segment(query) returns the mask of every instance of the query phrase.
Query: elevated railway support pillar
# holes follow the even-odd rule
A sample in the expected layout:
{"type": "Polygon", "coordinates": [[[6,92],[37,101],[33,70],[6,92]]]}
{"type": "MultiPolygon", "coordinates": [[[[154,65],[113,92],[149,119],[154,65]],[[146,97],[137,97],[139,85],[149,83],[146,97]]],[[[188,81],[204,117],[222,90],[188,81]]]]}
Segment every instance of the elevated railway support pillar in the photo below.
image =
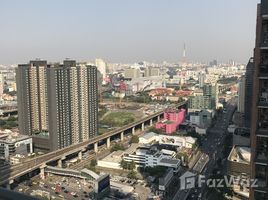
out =
{"type": "Polygon", "coordinates": [[[82,160],[82,152],[81,150],[78,154],[78,159],[81,160],[82,160]]]}
{"type": "Polygon", "coordinates": [[[150,119],[150,126],[154,125],[153,124],[153,119],[150,119]]]}
{"type": "Polygon", "coordinates": [[[6,189],[10,190],[11,188],[11,184],[15,183],[14,182],[14,180],[13,179],[9,180],[9,181],[6,185],[6,189]]]}
{"type": "Polygon", "coordinates": [[[132,133],[134,136],[135,132],[135,127],[136,126],[132,127],[132,133]]]}
{"type": "Polygon", "coordinates": [[[45,164],[41,166],[40,169],[40,177],[43,181],[45,178],[45,169],[46,165],[45,164]]]}
{"type": "Polygon", "coordinates": [[[98,142],[97,142],[95,143],[94,144],[94,152],[96,152],[97,154],[98,150],[98,142]]]}
{"type": "Polygon", "coordinates": [[[146,122],[142,123],[142,128],[141,128],[143,132],[145,129],[145,123],[146,122]]]}
{"type": "Polygon", "coordinates": [[[121,132],[120,135],[120,140],[123,141],[124,139],[124,132],[121,132]]]}
{"type": "Polygon", "coordinates": [[[108,148],[110,148],[110,138],[109,136],[106,140],[107,149],[108,148]]]}
{"type": "Polygon", "coordinates": [[[58,159],[57,166],[60,168],[62,168],[62,159],[60,159],[59,161],[58,159]]]}
{"type": "Polygon", "coordinates": [[[160,115],[157,116],[157,121],[159,122],[161,118],[160,119],[160,115]]]}

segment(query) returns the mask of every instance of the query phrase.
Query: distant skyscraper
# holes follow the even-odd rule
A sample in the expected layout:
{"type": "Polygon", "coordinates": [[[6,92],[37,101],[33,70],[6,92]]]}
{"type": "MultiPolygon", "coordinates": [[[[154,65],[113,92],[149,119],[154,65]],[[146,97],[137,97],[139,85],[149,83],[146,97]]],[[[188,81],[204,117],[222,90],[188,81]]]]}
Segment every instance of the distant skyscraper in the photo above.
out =
{"type": "Polygon", "coordinates": [[[160,72],[159,68],[155,68],[148,66],[150,67],[145,68],[144,72],[144,76],[146,77],[155,76],[159,76],[160,74],[160,72]]]}
{"type": "Polygon", "coordinates": [[[182,61],[183,65],[185,65],[187,61],[186,58],[186,45],[184,42],[183,50],[182,61]]]}
{"type": "Polygon", "coordinates": [[[1,102],[4,88],[4,82],[2,73],[0,73],[0,100],[1,102]]]}
{"type": "Polygon", "coordinates": [[[128,68],[130,69],[125,69],[124,73],[124,77],[127,78],[137,78],[141,77],[141,74],[140,69],[136,68],[128,68]]]}
{"type": "Polygon", "coordinates": [[[200,73],[198,74],[199,88],[203,88],[204,86],[204,84],[206,76],[204,73],[200,73]]]}
{"type": "Polygon", "coordinates": [[[19,129],[21,134],[31,135],[39,132],[48,131],[48,106],[47,101],[48,103],[47,96],[47,62],[42,60],[36,60],[32,61],[28,64],[19,65],[16,71],[17,94],[18,104],[19,129]]]}
{"type": "Polygon", "coordinates": [[[257,187],[250,187],[250,199],[259,200],[264,200],[268,199],[268,132],[268,75],[268,10],[268,0],[261,0],[261,4],[258,5],[257,16],[256,35],[256,39],[254,53],[254,65],[253,88],[252,102],[251,135],[251,179],[257,179],[257,187]]]}
{"type": "Polygon", "coordinates": [[[97,99],[97,69],[95,66],[77,65],[75,61],[67,60],[63,64],[53,65],[47,65],[47,61],[30,61],[30,63],[25,65],[19,65],[16,71],[17,75],[18,104],[19,118],[19,129],[22,134],[30,135],[41,132],[48,132],[47,142],[47,146],[44,147],[44,141],[35,137],[38,147],[50,150],[54,150],[87,140],[93,137],[97,134],[97,114],[98,110],[97,99]]]}
{"type": "Polygon", "coordinates": [[[253,58],[251,58],[248,63],[246,67],[245,80],[245,106],[244,111],[245,109],[245,126],[248,128],[250,128],[251,117],[252,113],[251,111],[252,107],[252,103],[253,87],[253,80],[254,66],[254,62],[253,58]]]}
{"type": "Polygon", "coordinates": [[[95,59],[95,65],[96,65],[98,70],[99,70],[102,75],[102,84],[106,84],[105,80],[106,76],[106,70],[107,66],[104,60],[103,60],[99,58],[95,59]]]}
{"type": "Polygon", "coordinates": [[[238,84],[238,102],[237,111],[243,113],[244,113],[245,103],[245,76],[242,76],[238,84]]]}

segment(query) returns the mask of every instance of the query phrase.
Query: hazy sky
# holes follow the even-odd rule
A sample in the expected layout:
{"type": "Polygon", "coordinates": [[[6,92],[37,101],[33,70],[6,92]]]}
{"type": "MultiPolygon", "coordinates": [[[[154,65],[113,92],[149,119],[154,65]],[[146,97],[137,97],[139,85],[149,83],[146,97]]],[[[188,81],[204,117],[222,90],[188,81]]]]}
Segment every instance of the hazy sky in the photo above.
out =
{"type": "Polygon", "coordinates": [[[186,52],[188,60],[199,61],[209,61],[215,58],[219,61],[227,61],[231,59],[246,63],[252,54],[255,40],[256,6],[259,0],[75,0],[47,0],[43,1],[31,0],[5,0],[1,0],[0,5],[0,64],[23,63],[35,58],[42,58],[51,61],[60,61],[67,57],[79,60],[92,60],[97,57],[103,58],[110,62],[123,62],[152,61],[157,62],[166,61],[175,62],[181,60],[184,41],[186,45],[186,52]]]}

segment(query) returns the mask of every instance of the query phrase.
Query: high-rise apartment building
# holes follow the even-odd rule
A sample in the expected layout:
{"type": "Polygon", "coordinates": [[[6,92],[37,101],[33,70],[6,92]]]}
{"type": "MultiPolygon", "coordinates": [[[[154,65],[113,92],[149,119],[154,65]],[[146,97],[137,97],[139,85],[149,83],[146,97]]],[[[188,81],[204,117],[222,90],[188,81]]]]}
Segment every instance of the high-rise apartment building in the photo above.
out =
{"type": "Polygon", "coordinates": [[[251,117],[252,113],[251,114],[252,104],[253,84],[253,79],[254,65],[254,61],[251,57],[246,67],[245,80],[245,105],[244,103],[245,109],[244,107],[245,114],[244,119],[245,117],[245,127],[250,128],[251,117]]]}
{"type": "Polygon", "coordinates": [[[48,68],[49,115],[49,129],[52,145],[52,149],[57,149],[65,147],[69,145],[87,140],[93,137],[97,134],[97,113],[98,109],[97,100],[97,68],[94,66],[76,65],[76,61],[67,60],[60,66],[48,68]]]}
{"type": "Polygon", "coordinates": [[[102,84],[103,84],[107,83],[105,81],[106,75],[106,73],[107,69],[106,71],[107,66],[106,62],[102,59],[98,58],[96,59],[95,60],[95,64],[97,68],[102,75],[102,84]]]}
{"type": "Polygon", "coordinates": [[[140,69],[136,68],[128,68],[130,69],[125,69],[124,73],[124,77],[127,78],[132,78],[130,79],[135,78],[140,78],[141,76],[141,74],[140,69]]]}
{"type": "Polygon", "coordinates": [[[42,60],[36,60],[32,61],[28,64],[19,65],[16,71],[17,94],[18,102],[19,129],[22,134],[29,135],[40,132],[48,132],[48,110],[47,87],[47,62],[42,60]]]}
{"type": "Polygon", "coordinates": [[[19,120],[21,134],[32,134],[44,131],[48,132],[48,140],[47,145],[49,150],[54,150],[87,140],[93,137],[97,134],[97,115],[98,111],[97,98],[97,69],[95,66],[79,65],[74,60],[65,60],[63,64],[53,65],[46,65],[46,61],[35,61],[25,65],[19,65],[17,72],[18,94],[19,120]],[[46,126],[43,126],[44,121],[46,126]]]}
{"type": "Polygon", "coordinates": [[[262,0],[258,6],[257,15],[256,36],[256,40],[254,52],[254,70],[252,104],[251,134],[251,177],[258,180],[258,187],[251,188],[250,195],[250,199],[261,200],[268,199],[268,0],[262,0]]]}
{"type": "Polygon", "coordinates": [[[204,73],[200,73],[199,72],[198,77],[199,88],[203,88],[204,86],[206,75],[204,73]]]}
{"type": "Polygon", "coordinates": [[[160,75],[160,71],[159,68],[155,68],[148,66],[150,67],[145,68],[144,73],[144,75],[145,77],[158,76],[160,75]]]}

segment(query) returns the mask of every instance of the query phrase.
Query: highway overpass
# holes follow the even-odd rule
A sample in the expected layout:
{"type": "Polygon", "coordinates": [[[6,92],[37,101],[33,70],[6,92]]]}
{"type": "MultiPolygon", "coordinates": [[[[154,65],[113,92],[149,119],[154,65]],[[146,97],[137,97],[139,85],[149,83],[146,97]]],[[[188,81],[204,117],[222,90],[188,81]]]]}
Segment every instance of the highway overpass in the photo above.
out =
{"type": "MultiPolygon", "coordinates": [[[[73,154],[77,153],[79,158],[82,159],[82,152],[88,150],[88,146],[92,144],[94,145],[94,151],[97,152],[98,150],[98,145],[99,141],[106,140],[107,147],[110,148],[110,143],[111,137],[119,135],[119,137],[123,142],[124,138],[124,133],[130,130],[134,135],[136,127],[140,127],[143,131],[145,127],[145,123],[153,124],[153,120],[156,119],[158,122],[161,118],[165,110],[163,110],[158,112],[139,120],[134,122],[115,130],[108,132],[86,141],[76,144],[72,145],[68,147],[51,152],[26,161],[20,164],[5,168],[0,169],[0,185],[8,185],[13,183],[15,179],[20,177],[39,168],[41,170],[41,174],[44,173],[44,169],[47,163],[54,161],[58,161],[60,165],[62,160],[66,159],[67,156],[73,154]]],[[[188,102],[184,101],[184,102],[179,103],[174,107],[178,108],[184,106],[188,102]]]]}

